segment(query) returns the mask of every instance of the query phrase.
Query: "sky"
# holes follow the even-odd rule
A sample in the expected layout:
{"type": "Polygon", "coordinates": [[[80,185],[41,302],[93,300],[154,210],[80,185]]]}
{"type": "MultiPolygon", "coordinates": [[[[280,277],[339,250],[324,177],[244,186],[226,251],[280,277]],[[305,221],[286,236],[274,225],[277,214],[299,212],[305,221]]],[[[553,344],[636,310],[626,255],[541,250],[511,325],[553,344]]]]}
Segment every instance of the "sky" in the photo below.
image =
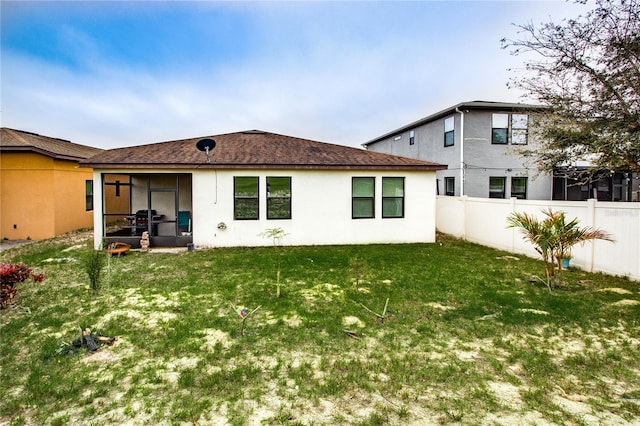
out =
{"type": "Polygon", "coordinates": [[[506,88],[508,80],[517,75],[512,69],[522,69],[524,60],[501,48],[501,38],[520,38],[515,24],[556,22],[583,14],[586,6],[564,1],[291,1],[199,1],[1,1],[0,125],[106,149],[256,129],[292,136],[356,147],[387,132],[461,102],[476,100],[511,102],[526,101],[518,91],[506,88]]]}

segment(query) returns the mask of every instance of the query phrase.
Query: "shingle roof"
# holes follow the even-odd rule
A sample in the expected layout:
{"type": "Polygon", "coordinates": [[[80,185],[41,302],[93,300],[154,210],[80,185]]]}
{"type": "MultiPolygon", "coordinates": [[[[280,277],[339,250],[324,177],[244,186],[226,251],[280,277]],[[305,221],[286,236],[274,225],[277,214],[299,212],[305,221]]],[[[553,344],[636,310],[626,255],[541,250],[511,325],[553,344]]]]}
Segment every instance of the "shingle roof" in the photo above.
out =
{"type": "Polygon", "coordinates": [[[25,151],[36,152],[53,158],[77,161],[88,158],[103,151],[102,149],[87,146],[78,144],[65,140],[44,136],[34,133],[2,127],[0,130],[0,151],[25,151]]]}
{"type": "Polygon", "coordinates": [[[202,137],[108,150],[81,162],[81,166],[97,168],[173,168],[264,169],[271,168],[294,169],[378,169],[401,170],[437,170],[446,169],[445,165],[419,160],[368,151],[361,149],[270,133],[256,130],[202,137]],[[210,153],[211,162],[207,163],[206,153],[196,149],[196,142],[206,138],[215,140],[216,146],[210,153]]]}
{"type": "Polygon", "coordinates": [[[544,105],[539,105],[516,103],[485,101],[470,101],[460,103],[408,124],[382,135],[362,144],[365,147],[397,134],[414,128],[430,122],[453,114],[461,110],[465,111],[472,110],[487,110],[512,112],[517,111],[532,111],[544,109],[544,105]]]}

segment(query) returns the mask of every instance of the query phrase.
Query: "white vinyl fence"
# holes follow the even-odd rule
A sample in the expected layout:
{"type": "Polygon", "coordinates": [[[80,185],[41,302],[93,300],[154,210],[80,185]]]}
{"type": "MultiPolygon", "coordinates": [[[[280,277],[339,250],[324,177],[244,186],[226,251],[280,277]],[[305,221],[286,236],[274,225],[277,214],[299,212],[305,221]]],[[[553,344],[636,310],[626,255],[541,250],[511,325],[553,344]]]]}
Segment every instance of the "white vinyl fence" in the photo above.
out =
{"type": "Polygon", "coordinates": [[[564,211],[568,220],[578,218],[580,227],[589,226],[604,230],[613,236],[615,243],[600,240],[573,246],[571,265],[592,272],[600,272],[627,277],[640,281],[640,203],[602,202],[593,199],[586,201],[552,201],[544,200],[492,199],[465,197],[437,196],[436,226],[438,231],[473,242],[514,253],[524,254],[533,257],[539,256],[531,244],[523,239],[520,230],[516,228],[507,228],[507,217],[513,212],[524,212],[543,218],[542,210],[564,211]]]}

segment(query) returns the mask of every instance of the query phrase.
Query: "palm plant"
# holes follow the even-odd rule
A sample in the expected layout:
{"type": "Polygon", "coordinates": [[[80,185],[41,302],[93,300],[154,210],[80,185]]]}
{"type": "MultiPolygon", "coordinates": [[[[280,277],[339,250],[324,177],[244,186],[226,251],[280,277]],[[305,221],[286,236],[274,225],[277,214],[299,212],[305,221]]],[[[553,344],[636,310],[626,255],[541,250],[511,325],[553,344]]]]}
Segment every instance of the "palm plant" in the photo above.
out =
{"type": "Polygon", "coordinates": [[[525,213],[514,212],[507,218],[508,228],[520,228],[524,239],[530,242],[534,245],[534,249],[540,254],[544,263],[545,273],[546,277],[552,276],[555,270],[554,265],[554,244],[552,231],[547,220],[541,221],[532,215],[525,213]]]}
{"type": "Polygon", "coordinates": [[[557,264],[558,272],[561,272],[561,261],[562,259],[571,257],[571,247],[579,243],[583,244],[587,241],[592,241],[597,239],[614,242],[612,236],[607,232],[591,227],[586,227],[580,228],[578,225],[578,219],[576,218],[566,223],[564,212],[552,212],[550,209],[546,214],[551,221],[551,225],[556,241],[556,246],[554,254],[557,264]]]}
{"type": "Polygon", "coordinates": [[[565,212],[555,212],[549,209],[541,211],[546,216],[542,221],[526,213],[513,212],[507,219],[508,228],[520,228],[524,235],[524,239],[529,241],[533,244],[535,249],[541,256],[544,262],[546,282],[549,289],[552,289],[552,278],[557,273],[561,273],[562,269],[561,262],[563,258],[570,257],[571,247],[579,243],[599,239],[613,242],[611,235],[604,231],[590,227],[579,228],[577,217],[567,223],[565,212]]]}

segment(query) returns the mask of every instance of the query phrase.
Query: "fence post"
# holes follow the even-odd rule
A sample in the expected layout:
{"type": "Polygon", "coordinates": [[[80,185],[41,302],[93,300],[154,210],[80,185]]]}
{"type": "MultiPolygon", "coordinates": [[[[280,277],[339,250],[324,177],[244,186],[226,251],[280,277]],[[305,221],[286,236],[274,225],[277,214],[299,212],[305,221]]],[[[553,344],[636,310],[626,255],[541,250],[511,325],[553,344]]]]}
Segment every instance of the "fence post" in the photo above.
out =
{"type": "MultiPolygon", "coordinates": [[[[511,252],[515,254],[515,245],[516,231],[515,227],[510,229],[511,235],[511,252]]],[[[516,204],[517,198],[515,197],[511,197],[510,200],[510,214],[512,214],[517,211],[516,210],[516,204]]],[[[505,217],[505,221],[506,223],[506,219],[505,217]]]]}
{"type": "Polygon", "coordinates": [[[463,195],[459,198],[462,203],[463,226],[463,233],[462,237],[463,241],[466,241],[467,239],[467,196],[463,195]]]}
{"type": "MultiPolygon", "coordinates": [[[[595,220],[595,211],[597,199],[587,199],[587,208],[586,215],[587,221],[586,226],[590,227],[595,228],[596,225],[595,220]]],[[[595,245],[593,240],[589,244],[589,249],[587,255],[586,261],[585,268],[588,272],[593,272],[594,265],[595,251],[595,245]]]]}

